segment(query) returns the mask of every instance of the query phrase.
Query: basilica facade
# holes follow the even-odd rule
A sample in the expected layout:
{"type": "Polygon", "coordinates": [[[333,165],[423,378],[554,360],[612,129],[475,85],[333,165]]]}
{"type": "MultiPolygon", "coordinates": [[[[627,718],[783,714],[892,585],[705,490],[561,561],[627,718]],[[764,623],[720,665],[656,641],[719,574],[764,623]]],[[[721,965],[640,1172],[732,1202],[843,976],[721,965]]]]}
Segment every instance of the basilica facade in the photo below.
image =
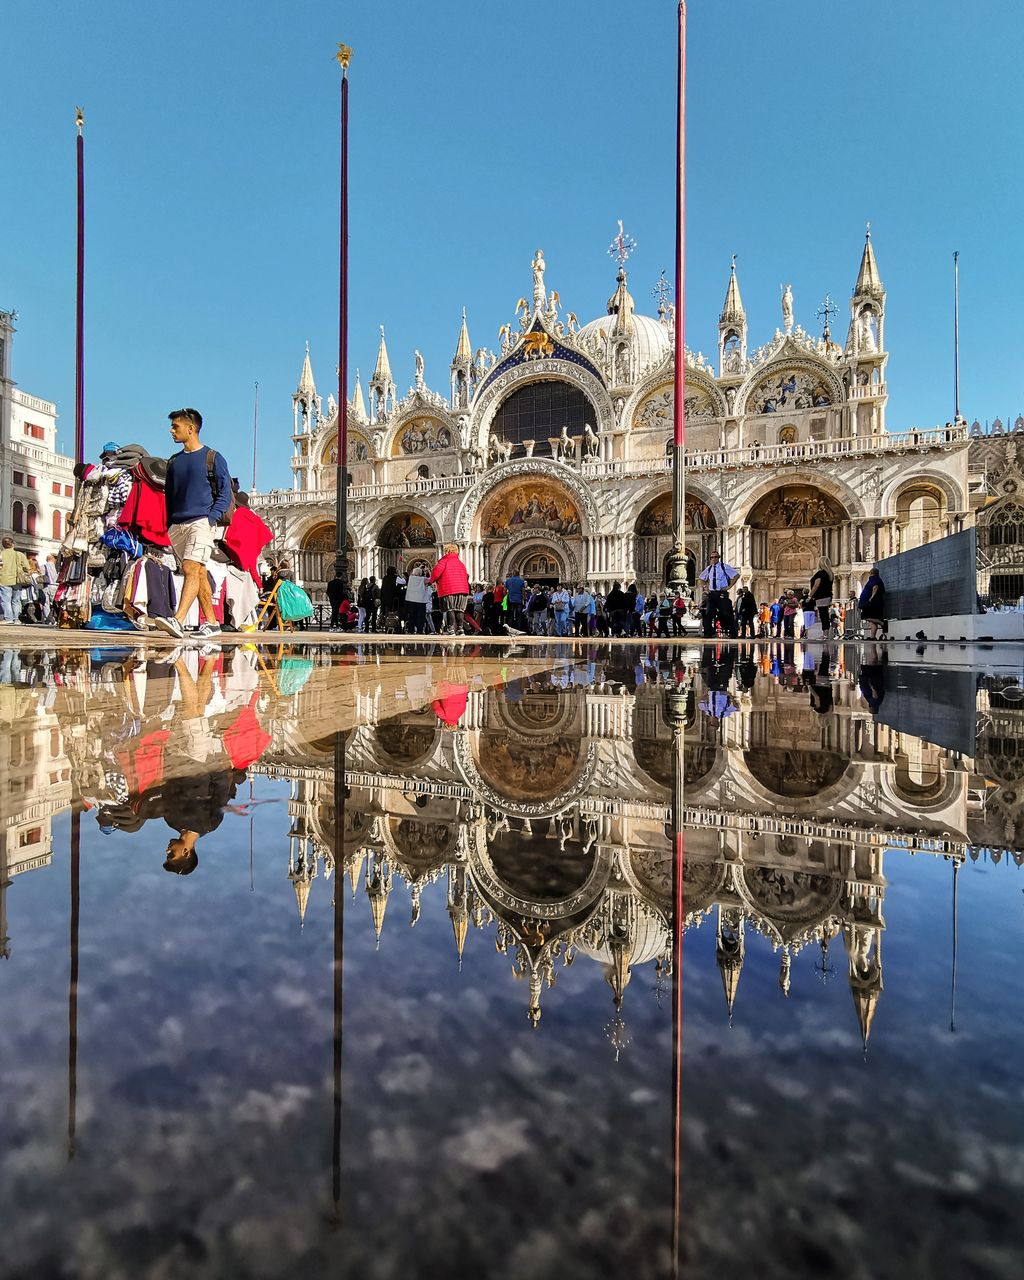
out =
{"type": "MultiPolygon", "coordinates": [[[[464,314],[444,395],[427,385],[418,352],[414,385],[399,399],[384,333],[366,397],[358,377],[349,409],[349,560],[356,578],[436,560],[443,542],[457,542],[474,581],[493,581],[517,569],[530,581],[584,582],[605,591],[615,580],[662,584],[672,540],[670,447],[674,404],[674,310],[663,302],[656,317],[637,312],[622,260],[605,314],[581,324],[549,282],[541,250],[532,262],[532,288],[499,334],[499,350],[473,348],[464,314]]],[[[792,289],[782,291],[781,326],[761,346],[751,347],[735,261],[728,279],[714,357],[686,350],[686,549],[691,583],[717,549],[763,601],[805,584],[822,554],[835,566],[838,597],[856,594],[874,560],[959,530],[971,522],[983,480],[969,462],[970,434],[963,420],[933,429],[887,429],[886,297],[869,232],[851,294],[845,342],[833,340],[828,307],[820,337],[795,322],[792,289]]],[[[292,490],[253,494],[253,503],[275,531],[275,554],[290,556],[314,595],[330,575],[335,541],[337,405],[318,396],[308,350],[292,405],[292,490]]]]}

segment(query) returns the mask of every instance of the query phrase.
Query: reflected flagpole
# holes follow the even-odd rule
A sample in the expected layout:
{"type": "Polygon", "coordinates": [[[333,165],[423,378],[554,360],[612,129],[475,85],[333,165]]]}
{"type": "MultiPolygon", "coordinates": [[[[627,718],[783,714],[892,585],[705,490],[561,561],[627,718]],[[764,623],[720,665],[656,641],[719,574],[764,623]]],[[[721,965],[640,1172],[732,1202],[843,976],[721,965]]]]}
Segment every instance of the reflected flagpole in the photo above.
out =
{"type": "Polygon", "coordinates": [[[685,361],[685,99],[686,77],[686,2],[679,0],[678,12],[676,171],[676,223],[673,440],[672,448],[673,470],[672,510],[673,528],[673,547],[668,560],[666,576],[670,586],[681,587],[686,581],[685,530],[685,392],[686,384],[685,361]]]}
{"type": "Polygon", "coordinates": [[[956,986],[957,964],[958,929],[958,881],[959,861],[954,857],[953,864],[952,895],[952,954],[951,977],[950,1016],[950,1032],[954,1034],[956,1030],[955,1019],[956,986]]]}
{"type": "Polygon", "coordinates": [[[70,918],[69,941],[70,963],[68,997],[68,1099],[67,1148],[69,1161],[75,1158],[77,1106],[77,1047],[78,1041],[77,1022],[78,1000],[80,891],[80,854],[81,812],[73,808],[70,819],[70,918]]]}
{"type": "Polygon", "coordinates": [[[343,1090],[342,1064],[343,1060],[343,965],[344,939],[344,832],[347,791],[346,782],[346,745],[345,732],[339,728],[335,733],[334,752],[334,862],[333,887],[333,1102],[332,1125],[332,1182],[333,1224],[337,1229],[341,1224],[341,1137],[343,1090]]]}
{"type": "Polygon", "coordinates": [[[348,494],[348,418],[347,393],[348,315],[348,130],[349,90],[347,72],[352,56],[352,48],[340,43],[336,57],[342,69],[341,92],[340,217],[339,296],[338,411],[336,478],[336,541],[335,574],[342,579],[348,594],[347,520],[348,494]]]}

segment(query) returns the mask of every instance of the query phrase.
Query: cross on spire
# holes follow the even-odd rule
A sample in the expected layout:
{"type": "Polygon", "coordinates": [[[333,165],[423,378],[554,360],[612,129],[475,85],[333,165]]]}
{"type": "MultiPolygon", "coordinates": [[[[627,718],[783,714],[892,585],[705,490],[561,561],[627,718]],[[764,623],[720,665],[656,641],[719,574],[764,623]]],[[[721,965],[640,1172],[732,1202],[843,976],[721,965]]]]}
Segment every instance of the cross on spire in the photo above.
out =
{"type": "Polygon", "coordinates": [[[658,312],[659,318],[664,319],[668,309],[668,301],[672,293],[672,286],[668,280],[665,270],[662,270],[655,286],[652,291],[652,295],[658,302],[658,312]]]}
{"type": "Polygon", "coordinates": [[[839,311],[838,307],[832,301],[829,294],[826,293],[823,303],[816,311],[816,316],[823,321],[823,336],[826,342],[830,339],[830,322],[832,318],[838,315],[839,311]]]}
{"type": "Polygon", "coordinates": [[[623,269],[627,260],[637,248],[637,244],[634,238],[624,231],[622,220],[618,220],[618,232],[608,249],[608,255],[618,262],[619,269],[623,269]]]}

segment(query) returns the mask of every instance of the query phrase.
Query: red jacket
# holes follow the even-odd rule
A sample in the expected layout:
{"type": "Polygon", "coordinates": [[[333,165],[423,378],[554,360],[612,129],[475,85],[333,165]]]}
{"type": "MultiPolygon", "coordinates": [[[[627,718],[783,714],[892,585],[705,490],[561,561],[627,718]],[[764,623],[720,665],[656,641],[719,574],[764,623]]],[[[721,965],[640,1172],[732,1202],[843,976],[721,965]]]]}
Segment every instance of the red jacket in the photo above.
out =
{"type": "Polygon", "coordinates": [[[468,571],[456,552],[441,556],[428,580],[429,583],[436,583],[439,597],[455,595],[469,595],[468,571]]]}
{"type": "Polygon", "coordinates": [[[448,727],[453,728],[457,726],[466,710],[469,690],[468,685],[461,683],[453,683],[443,679],[438,685],[437,694],[432,704],[436,716],[448,727]]]}

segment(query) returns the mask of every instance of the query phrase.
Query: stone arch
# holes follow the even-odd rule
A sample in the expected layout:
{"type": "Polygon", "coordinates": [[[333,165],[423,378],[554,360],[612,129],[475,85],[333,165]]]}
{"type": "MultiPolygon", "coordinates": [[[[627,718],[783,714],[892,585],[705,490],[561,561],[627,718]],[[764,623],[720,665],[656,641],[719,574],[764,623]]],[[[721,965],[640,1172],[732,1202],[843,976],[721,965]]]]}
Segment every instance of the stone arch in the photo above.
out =
{"type": "Polygon", "coordinates": [[[402,499],[386,504],[378,514],[372,530],[373,543],[379,546],[381,536],[390,522],[405,516],[415,516],[426,522],[434,533],[434,545],[441,545],[442,539],[440,528],[434,516],[420,505],[402,499]]]}
{"type": "Polygon", "coordinates": [[[603,382],[587,364],[553,358],[526,361],[512,366],[500,373],[496,379],[488,384],[478,398],[473,410],[475,421],[471,431],[478,448],[486,450],[492,422],[499,407],[512,392],[536,382],[547,381],[563,381],[580,389],[594,410],[594,426],[598,436],[614,431],[616,423],[614,405],[603,382]]]}
{"type": "Polygon", "coordinates": [[[857,493],[846,483],[831,475],[821,472],[798,468],[781,474],[777,470],[749,491],[738,505],[734,518],[736,524],[747,523],[754,507],[766,496],[775,490],[790,487],[806,486],[818,489],[827,496],[836,501],[845,509],[848,518],[856,519],[865,517],[864,505],[857,493]]]}
{"type": "Polygon", "coordinates": [[[541,531],[531,531],[516,539],[509,539],[495,555],[490,576],[496,579],[507,577],[513,567],[518,568],[531,581],[543,577],[556,576],[560,582],[572,582],[580,580],[583,576],[579,558],[571,546],[559,535],[541,531]],[[526,562],[531,555],[542,551],[557,559],[556,571],[553,575],[529,570],[526,562]]]}
{"type": "MultiPolygon", "coordinates": [[[[662,390],[674,392],[673,361],[670,353],[657,368],[641,380],[637,387],[626,400],[622,415],[622,426],[629,432],[637,428],[635,417],[646,399],[654,393],[662,390]]],[[[687,363],[686,368],[686,389],[697,388],[706,395],[713,411],[703,421],[710,421],[728,416],[728,408],[724,394],[707,372],[687,363]]],[[[666,429],[671,436],[672,421],[669,415],[666,425],[666,429]]]]}
{"type": "Polygon", "coordinates": [[[557,815],[579,799],[590,787],[597,764],[597,750],[594,743],[587,743],[576,763],[569,780],[556,788],[551,788],[544,797],[533,799],[521,796],[511,796],[498,790],[481,773],[470,743],[468,734],[453,734],[455,760],[459,772],[466,783],[487,806],[510,816],[537,817],[557,815]]]}
{"type": "Polygon", "coordinates": [[[834,408],[846,402],[846,396],[841,380],[830,366],[822,361],[808,355],[782,354],[769,362],[754,369],[740,386],[736,398],[737,412],[757,416],[763,412],[762,408],[753,406],[750,402],[753,392],[768,380],[789,370],[807,374],[821,382],[829,392],[830,404],[826,406],[806,405],[798,409],[793,405],[780,406],[788,412],[794,411],[801,412],[819,408],[834,408]]]}
{"type": "MultiPolygon", "coordinates": [[[[656,492],[644,494],[648,501],[635,503],[631,522],[633,539],[633,561],[637,580],[664,582],[667,558],[673,547],[671,486],[659,485],[656,492]]],[[[684,535],[688,559],[692,561],[688,569],[689,586],[694,586],[697,563],[706,564],[713,549],[717,546],[720,523],[713,505],[688,485],[686,493],[686,523],[684,535]]]]}
{"type": "MultiPolygon", "coordinates": [[[[332,577],[336,551],[336,520],[323,516],[308,524],[297,540],[295,565],[300,580],[311,585],[317,583],[325,583],[332,577]]],[[[347,557],[350,579],[355,569],[353,540],[351,531],[347,531],[346,544],[347,557]]]]}
{"type": "Polygon", "coordinates": [[[593,534],[599,528],[599,513],[591,490],[569,466],[547,459],[520,459],[495,466],[476,484],[469,489],[456,513],[454,525],[455,539],[464,543],[471,538],[474,519],[480,509],[497,488],[509,480],[522,476],[542,476],[562,486],[576,505],[581,517],[583,537],[593,534]]]}
{"type": "Polygon", "coordinates": [[[440,454],[457,453],[461,450],[461,436],[459,427],[445,407],[416,397],[415,401],[402,408],[389,424],[383,440],[382,455],[387,458],[398,457],[421,460],[440,454]],[[425,448],[418,452],[406,452],[402,445],[404,434],[422,420],[436,424],[434,445],[428,441],[425,448]],[[440,448],[436,442],[436,437],[442,430],[448,434],[448,444],[440,448]]]}

